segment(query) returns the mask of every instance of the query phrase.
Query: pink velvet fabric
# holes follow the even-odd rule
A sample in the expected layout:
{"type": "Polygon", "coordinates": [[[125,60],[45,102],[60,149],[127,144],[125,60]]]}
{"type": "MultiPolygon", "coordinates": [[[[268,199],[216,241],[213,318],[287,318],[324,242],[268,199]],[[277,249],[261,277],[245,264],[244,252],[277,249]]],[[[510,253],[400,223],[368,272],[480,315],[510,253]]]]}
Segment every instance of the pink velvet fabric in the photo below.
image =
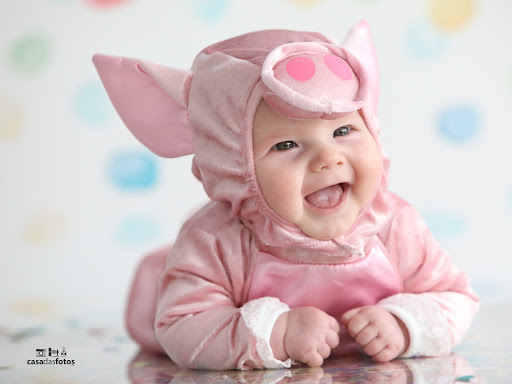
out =
{"type": "MultiPolygon", "coordinates": [[[[146,309],[156,307],[155,334],[164,351],[179,365],[201,369],[246,369],[264,367],[258,351],[257,339],[242,317],[241,309],[256,296],[251,290],[261,278],[260,255],[264,252],[279,261],[281,274],[288,279],[284,266],[289,265],[291,270],[304,270],[303,264],[329,265],[329,270],[350,271],[359,263],[371,263],[368,253],[376,243],[387,260],[357,282],[358,287],[381,288],[369,299],[363,297],[341,303],[335,314],[339,316],[346,308],[385,301],[390,308],[400,306],[402,301],[411,326],[424,308],[434,309],[423,316],[432,316],[432,324],[442,324],[450,335],[432,355],[450,348],[462,339],[478,306],[478,301],[470,288],[467,276],[452,264],[450,257],[438,247],[418,213],[407,203],[387,190],[389,160],[383,151],[384,170],[374,198],[360,213],[353,227],[344,236],[328,241],[321,241],[307,236],[296,226],[283,219],[270,209],[262,195],[255,175],[252,145],[252,126],[256,108],[263,99],[278,112],[290,118],[334,118],[358,110],[379,146],[379,125],[376,118],[378,99],[378,74],[374,51],[367,24],[362,22],[351,31],[344,47],[318,33],[278,30],[254,32],[212,45],[198,54],[190,71],[179,72],[146,62],[124,61],[112,58],[94,60],[113,103],[130,130],[149,148],[168,157],[177,156],[172,147],[183,148],[194,153],[192,170],[212,201],[185,223],[168,255],[165,265],[150,267],[162,270],[157,298],[155,274],[144,271],[145,262],[139,270],[129,304],[128,315],[141,318],[128,319],[132,334],[142,347],[156,348],[146,309]],[[152,124],[145,126],[142,122],[150,99],[160,106],[173,99],[171,109],[153,108],[152,124]],[[136,84],[145,87],[145,101],[141,101],[136,84]],[[123,76],[131,86],[123,93],[123,76]],[[115,68],[122,69],[117,80],[115,68]],[[389,287],[385,283],[388,276],[392,282],[389,287]],[[408,300],[400,301],[405,293],[408,300]]],[[[338,294],[333,282],[352,278],[347,271],[332,280],[318,267],[311,271],[311,280],[326,281],[327,286],[316,289],[319,297],[328,291],[338,294]]],[[[276,282],[276,287],[267,292],[295,305],[285,293],[286,287],[276,282]]],[[[415,353],[422,354],[422,336],[414,337],[415,353]]]]}
{"type": "Polygon", "coordinates": [[[188,123],[188,115],[186,107],[192,73],[173,69],[138,60],[96,54],[92,59],[98,70],[102,81],[116,109],[124,122],[130,129],[134,136],[158,156],[167,157],[178,157],[194,153],[192,141],[193,133],[188,123]]]}
{"type": "MultiPolygon", "coordinates": [[[[368,305],[374,305],[383,299],[402,292],[402,282],[397,273],[378,245],[374,243],[366,257],[352,262],[337,264],[315,264],[297,263],[286,261],[264,252],[258,254],[248,295],[248,300],[254,300],[263,297],[275,297],[293,308],[312,306],[322,310],[337,319],[341,319],[342,315],[348,310],[368,305]]],[[[358,348],[344,326],[341,323],[340,344],[331,354],[336,355],[348,355],[356,352],[358,348]]]]}

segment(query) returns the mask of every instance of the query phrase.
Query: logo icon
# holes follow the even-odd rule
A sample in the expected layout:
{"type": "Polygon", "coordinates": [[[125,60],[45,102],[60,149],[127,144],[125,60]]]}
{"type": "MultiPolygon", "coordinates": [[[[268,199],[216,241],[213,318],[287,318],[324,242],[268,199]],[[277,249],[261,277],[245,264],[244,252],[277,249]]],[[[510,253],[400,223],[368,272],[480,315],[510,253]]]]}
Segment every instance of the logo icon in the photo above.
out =
{"type": "Polygon", "coordinates": [[[35,358],[26,360],[28,365],[62,365],[75,366],[75,359],[71,359],[67,358],[68,352],[66,346],[62,346],[61,350],[57,349],[53,349],[50,347],[46,349],[44,348],[35,348],[35,358]]]}
{"type": "Polygon", "coordinates": [[[57,357],[59,356],[59,352],[58,349],[54,349],[48,348],[48,351],[49,357],[57,357]]]}

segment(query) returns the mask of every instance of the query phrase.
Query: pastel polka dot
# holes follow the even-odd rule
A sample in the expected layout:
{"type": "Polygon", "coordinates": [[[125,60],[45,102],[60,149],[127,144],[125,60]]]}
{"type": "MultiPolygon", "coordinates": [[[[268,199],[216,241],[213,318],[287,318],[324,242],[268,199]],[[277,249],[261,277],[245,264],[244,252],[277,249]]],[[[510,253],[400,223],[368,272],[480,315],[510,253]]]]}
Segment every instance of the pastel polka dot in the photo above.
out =
{"type": "Polygon", "coordinates": [[[15,101],[9,98],[0,96],[0,141],[9,141],[18,138],[21,134],[25,126],[25,119],[26,121],[25,113],[21,105],[15,101]]]}
{"type": "Polygon", "coordinates": [[[431,211],[429,212],[424,212],[423,217],[434,237],[441,239],[442,238],[447,238],[459,236],[465,233],[467,229],[467,225],[465,219],[458,215],[452,213],[439,211],[431,211]]]}
{"type": "Polygon", "coordinates": [[[111,117],[113,108],[103,87],[100,82],[92,82],[84,84],[78,88],[73,99],[73,107],[77,117],[86,124],[97,125],[104,123],[111,117]]]}
{"type": "Polygon", "coordinates": [[[66,216],[58,211],[49,209],[34,213],[27,221],[22,232],[22,236],[25,242],[31,246],[40,247],[52,246],[64,240],[68,234],[70,225],[66,216]]]}
{"type": "MultiPolygon", "coordinates": [[[[20,342],[30,338],[40,336],[46,333],[46,328],[43,326],[38,325],[34,326],[24,327],[16,329],[14,332],[9,332],[8,336],[12,342],[20,342]]],[[[20,314],[15,311],[12,311],[16,314],[20,314]]],[[[32,317],[30,314],[28,317],[32,317]]]]}
{"type": "Polygon", "coordinates": [[[440,111],[437,120],[437,131],[442,138],[447,141],[453,143],[466,143],[475,137],[480,130],[481,121],[477,108],[471,105],[458,105],[454,106],[448,107],[440,111]]]}
{"type": "Polygon", "coordinates": [[[149,153],[138,150],[123,150],[113,155],[108,166],[109,177],[111,181],[118,189],[125,190],[145,190],[154,187],[158,180],[158,176],[159,170],[156,156],[149,153]]]}
{"type": "Polygon", "coordinates": [[[53,300],[47,298],[37,297],[27,297],[16,300],[10,306],[11,312],[15,314],[28,316],[38,318],[46,318],[56,314],[57,310],[56,306],[53,300]]]}
{"type": "Polygon", "coordinates": [[[289,60],[286,65],[286,70],[290,77],[297,81],[301,81],[301,82],[310,80],[314,76],[315,72],[315,65],[311,59],[304,57],[296,57],[289,60]]]}
{"type": "Polygon", "coordinates": [[[132,245],[148,243],[155,239],[159,235],[162,233],[162,228],[161,224],[151,217],[144,215],[133,215],[123,220],[120,224],[117,233],[117,237],[120,242],[125,244],[132,245]]]}
{"type": "Polygon", "coordinates": [[[430,0],[428,9],[430,17],[434,24],[443,29],[448,30],[456,29],[467,23],[474,15],[476,6],[474,0],[430,0]]]}
{"type": "Polygon", "coordinates": [[[411,25],[405,33],[407,51],[414,57],[421,60],[426,60],[436,58],[445,52],[448,44],[446,37],[441,34],[429,25],[419,22],[411,25]]]}
{"type": "Polygon", "coordinates": [[[322,2],[324,0],[291,0],[291,2],[296,4],[302,6],[316,5],[322,2]]]}
{"type": "Polygon", "coordinates": [[[47,63],[49,54],[49,44],[46,38],[41,35],[29,35],[21,38],[14,42],[11,46],[8,53],[10,63],[13,68],[20,73],[28,75],[34,74],[39,72],[44,68],[47,63]]]}
{"type": "Polygon", "coordinates": [[[128,1],[130,0],[86,0],[86,3],[92,6],[99,8],[109,8],[115,6],[123,5],[130,2],[128,1]]]}
{"type": "Polygon", "coordinates": [[[343,80],[348,80],[352,77],[352,73],[350,68],[348,64],[344,60],[339,57],[332,55],[325,55],[323,58],[324,62],[331,72],[343,80]]]}
{"type": "Polygon", "coordinates": [[[192,7],[193,11],[203,20],[207,22],[214,22],[219,20],[223,17],[227,10],[230,4],[230,0],[189,0],[185,3],[189,6],[192,7]]]}

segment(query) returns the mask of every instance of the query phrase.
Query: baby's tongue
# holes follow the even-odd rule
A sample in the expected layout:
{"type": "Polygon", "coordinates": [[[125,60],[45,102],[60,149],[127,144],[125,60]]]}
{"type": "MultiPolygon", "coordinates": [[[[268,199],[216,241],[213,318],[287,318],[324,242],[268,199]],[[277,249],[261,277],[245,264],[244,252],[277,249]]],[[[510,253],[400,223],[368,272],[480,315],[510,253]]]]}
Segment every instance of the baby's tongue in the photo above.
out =
{"type": "Polygon", "coordinates": [[[340,184],[330,186],[310,194],[305,197],[306,200],[313,205],[320,208],[328,208],[333,206],[337,204],[341,199],[342,193],[343,195],[343,190],[340,184]]]}

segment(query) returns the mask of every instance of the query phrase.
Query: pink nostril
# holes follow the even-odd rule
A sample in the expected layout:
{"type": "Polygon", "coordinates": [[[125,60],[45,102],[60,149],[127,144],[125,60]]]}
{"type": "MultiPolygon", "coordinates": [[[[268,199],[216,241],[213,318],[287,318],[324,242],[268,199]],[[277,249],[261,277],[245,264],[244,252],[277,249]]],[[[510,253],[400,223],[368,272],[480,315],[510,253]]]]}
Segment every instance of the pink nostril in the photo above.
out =
{"type": "Polygon", "coordinates": [[[347,80],[351,79],[352,75],[351,70],[349,66],[344,60],[339,57],[331,55],[325,55],[323,58],[324,62],[331,72],[333,73],[338,77],[343,80],[347,80]]]}
{"type": "Polygon", "coordinates": [[[315,66],[314,62],[310,59],[305,57],[296,57],[289,60],[286,65],[286,71],[294,80],[299,81],[308,81],[314,76],[315,72],[315,66]]]}
{"type": "MultiPolygon", "coordinates": [[[[321,167],[320,170],[328,170],[332,167],[329,165],[325,165],[321,167]]],[[[344,163],[340,161],[336,163],[335,166],[342,166],[343,164],[344,163]]]]}

